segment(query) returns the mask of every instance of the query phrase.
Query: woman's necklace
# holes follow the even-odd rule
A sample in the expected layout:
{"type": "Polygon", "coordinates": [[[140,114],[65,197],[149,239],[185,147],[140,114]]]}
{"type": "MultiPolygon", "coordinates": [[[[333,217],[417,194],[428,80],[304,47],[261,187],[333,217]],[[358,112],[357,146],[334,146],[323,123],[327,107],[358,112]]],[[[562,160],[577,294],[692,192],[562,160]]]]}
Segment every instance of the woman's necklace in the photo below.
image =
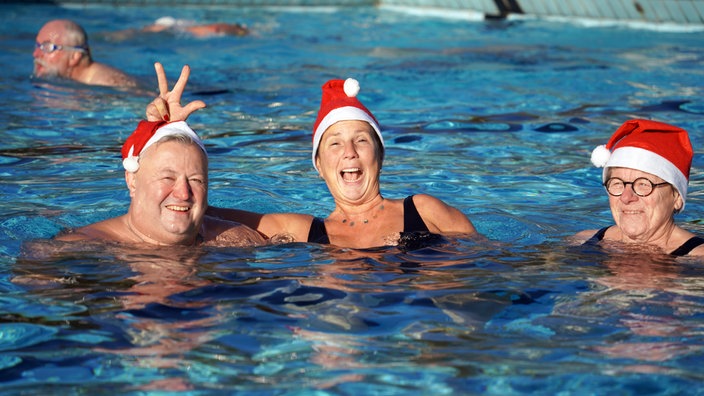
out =
{"type": "MultiPolygon", "coordinates": [[[[384,210],[384,200],[383,197],[380,205],[371,218],[373,220],[377,218],[379,213],[384,210]]],[[[370,219],[366,218],[365,217],[362,221],[363,224],[368,224],[370,219]]],[[[355,226],[356,222],[354,221],[349,221],[349,226],[351,227],[355,226]]],[[[344,224],[348,223],[348,219],[343,219],[342,222],[344,224]]]]}

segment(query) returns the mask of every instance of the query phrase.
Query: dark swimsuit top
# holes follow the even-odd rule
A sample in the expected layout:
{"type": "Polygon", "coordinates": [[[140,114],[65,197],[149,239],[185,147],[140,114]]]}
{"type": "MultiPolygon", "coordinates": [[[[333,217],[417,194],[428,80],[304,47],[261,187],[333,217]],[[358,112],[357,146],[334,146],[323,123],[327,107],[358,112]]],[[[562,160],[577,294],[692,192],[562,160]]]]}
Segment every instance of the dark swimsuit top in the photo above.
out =
{"type": "MultiPolygon", "coordinates": [[[[430,232],[417,210],[413,200],[413,196],[409,196],[404,199],[404,228],[403,232],[430,232]]],[[[314,218],[309,231],[308,242],[324,244],[330,244],[329,238],[324,223],[324,219],[316,217],[314,218]]]]}
{"type": "MultiPolygon", "coordinates": [[[[691,238],[684,243],[679,247],[670,253],[670,255],[675,256],[684,256],[688,254],[695,248],[703,244],[704,244],[704,238],[698,237],[696,236],[691,238]]],[[[602,240],[603,240],[605,234],[609,227],[605,227],[601,229],[584,244],[595,244],[602,240]]]]}

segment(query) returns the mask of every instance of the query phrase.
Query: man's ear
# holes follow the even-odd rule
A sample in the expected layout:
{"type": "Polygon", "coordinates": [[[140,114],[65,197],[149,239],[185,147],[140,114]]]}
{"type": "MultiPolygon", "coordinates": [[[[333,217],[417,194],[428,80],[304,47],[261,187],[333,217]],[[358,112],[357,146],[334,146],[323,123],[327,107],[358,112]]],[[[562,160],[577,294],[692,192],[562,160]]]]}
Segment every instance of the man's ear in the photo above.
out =
{"type": "Polygon", "coordinates": [[[73,51],[69,59],[69,65],[72,67],[76,66],[81,60],[84,55],[85,55],[83,52],[79,51],[73,51]]]}
{"type": "Polygon", "coordinates": [[[125,171],[125,178],[126,184],[128,188],[130,197],[133,198],[135,194],[136,188],[136,174],[133,172],[125,171]]]}

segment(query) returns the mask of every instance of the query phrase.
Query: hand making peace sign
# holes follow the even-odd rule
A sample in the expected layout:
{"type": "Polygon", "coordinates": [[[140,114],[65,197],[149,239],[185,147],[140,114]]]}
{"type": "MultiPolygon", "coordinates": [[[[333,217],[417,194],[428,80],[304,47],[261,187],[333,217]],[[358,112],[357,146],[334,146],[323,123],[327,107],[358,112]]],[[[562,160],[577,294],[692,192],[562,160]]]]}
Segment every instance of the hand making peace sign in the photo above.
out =
{"type": "Polygon", "coordinates": [[[156,71],[160,95],[152,101],[146,108],[146,116],[148,121],[185,121],[189,115],[198,110],[206,107],[206,104],[200,100],[193,101],[184,106],[180,103],[182,95],[188,80],[190,73],[190,66],[184,65],[178,80],[171,91],[168,90],[168,84],[162,63],[156,62],[154,66],[156,71]]]}

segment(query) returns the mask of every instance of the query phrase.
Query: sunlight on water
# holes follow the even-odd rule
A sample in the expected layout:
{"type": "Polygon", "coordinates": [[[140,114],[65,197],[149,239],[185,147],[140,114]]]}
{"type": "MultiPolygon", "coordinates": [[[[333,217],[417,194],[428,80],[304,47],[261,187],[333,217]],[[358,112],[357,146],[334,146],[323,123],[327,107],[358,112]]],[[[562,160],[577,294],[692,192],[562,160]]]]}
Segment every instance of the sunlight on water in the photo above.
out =
{"type": "Polygon", "coordinates": [[[0,221],[0,379],[4,394],[94,393],[147,394],[151,392],[353,395],[702,394],[704,271],[698,261],[616,248],[569,247],[563,239],[578,231],[612,223],[599,172],[589,164],[589,156],[626,118],[643,117],[664,120],[689,130],[695,152],[686,211],[675,218],[685,228],[703,234],[702,157],[704,42],[699,31],[644,29],[640,26],[526,19],[485,21],[376,8],[170,8],[174,16],[205,21],[242,22],[252,28],[251,36],[198,39],[161,35],[115,38],[113,31],[144,26],[163,14],[163,8],[2,5],[7,23],[0,27],[4,134],[0,149],[0,187],[3,209],[0,221]],[[204,139],[210,156],[210,204],[265,212],[290,211],[325,216],[335,205],[310,162],[311,130],[320,100],[320,86],[330,78],[356,77],[361,83],[360,95],[381,123],[387,148],[382,177],[382,194],[393,199],[421,192],[435,195],[466,213],[490,242],[484,243],[459,238],[407,239],[400,246],[357,250],[310,244],[288,244],[251,248],[143,249],[46,241],[61,230],[123,214],[129,202],[119,150],[156,91],[153,61],[163,62],[173,82],[184,63],[192,67],[186,100],[203,99],[209,106],[189,119],[204,139]],[[32,43],[41,24],[54,17],[76,19],[88,30],[95,59],[128,70],[154,91],[137,93],[30,79],[32,43]]]}

